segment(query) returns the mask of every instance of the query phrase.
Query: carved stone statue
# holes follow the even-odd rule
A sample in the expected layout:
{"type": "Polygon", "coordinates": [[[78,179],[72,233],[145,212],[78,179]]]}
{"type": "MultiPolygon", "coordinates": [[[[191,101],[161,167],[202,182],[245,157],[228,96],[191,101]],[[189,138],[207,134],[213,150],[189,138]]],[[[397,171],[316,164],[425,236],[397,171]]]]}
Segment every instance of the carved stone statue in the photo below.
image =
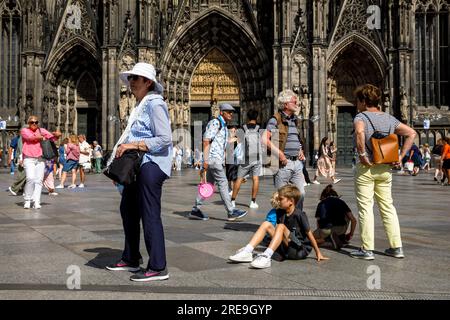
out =
{"type": "Polygon", "coordinates": [[[183,124],[186,125],[190,125],[190,108],[188,102],[184,102],[183,109],[183,124]]]}
{"type": "Polygon", "coordinates": [[[179,101],[176,105],[176,124],[179,125],[183,125],[183,105],[179,101]]]}
{"type": "Polygon", "coordinates": [[[390,113],[390,105],[391,105],[390,101],[389,96],[385,96],[385,101],[384,99],[383,106],[384,112],[391,114],[390,113]]]}
{"type": "Polygon", "coordinates": [[[64,128],[66,126],[67,118],[67,107],[66,105],[60,104],[60,110],[59,108],[60,118],[60,123],[59,125],[64,128]]]}
{"type": "Polygon", "coordinates": [[[69,103],[69,112],[68,110],[69,118],[69,130],[72,130],[74,133],[74,126],[76,113],[76,109],[74,104],[73,103],[69,103]]]}
{"type": "Polygon", "coordinates": [[[301,108],[300,112],[302,113],[303,119],[309,119],[310,111],[308,88],[306,85],[302,85],[301,87],[301,91],[300,104],[301,108]]]}
{"type": "Polygon", "coordinates": [[[16,107],[17,105],[17,110],[19,110],[19,117],[20,125],[23,125],[26,121],[28,119],[25,119],[25,109],[23,105],[22,104],[22,98],[21,94],[19,94],[17,100],[16,107]]]}
{"type": "Polygon", "coordinates": [[[49,118],[49,107],[47,104],[43,109],[41,118],[42,120],[43,125],[44,125],[48,128],[50,127],[49,118]]]}
{"type": "Polygon", "coordinates": [[[213,117],[218,117],[220,113],[220,110],[216,99],[214,99],[211,103],[211,112],[213,117]]]}
{"type": "Polygon", "coordinates": [[[155,63],[155,54],[152,52],[148,50],[144,51],[141,51],[139,54],[139,61],[141,62],[145,62],[153,64],[155,63]]]}
{"type": "Polygon", "coordinates": [[[126,126],[126,120],[129,113],[130,106],[129,105],[129,96],[128,91],[126,86],[122,85],[120,91],[119,109],[119,113],[120,129],[124,130],[126,126]]]}
{"type": "Polygon", "coordinates": [[[408,98],[405,90],[402,86],[400,89],[400,108],[402,119],[403,120],[407,121],[409,117],[408,116],[408,98]]]}
{"type": "Polygon", "coordinates": [[[134,58],[129,55],[124,55],[121,60],[120,71],[122,72],[126,71],[131,70],[133,66],[135,63],[134,58]]]}
{"type": "Polygon", "coordinates": [[[48,117],[49,124],[53,125],[52,126],[56,127],[57,123],[57,115],[56,106],[55,106],[53,101],[51,99],[48,105],[49,110],[48,113],[49,114],[48,117]]]}
{"type": "Polygon", "coordinates": [[[168,106],[169,117],[170,119],[171,124],[175,124],[175,114],[176,110],[175,109],[175,104],[173,100],[170,100],[168,106]]]}
{"type": "Polygon", "coordinates": [[[30,116],[33,114],[33,95],[31,89],[27,89],[25,106],[24,111],[25,109],[25,115],[23,124],[26,124],[29,117],[30,116]]]}

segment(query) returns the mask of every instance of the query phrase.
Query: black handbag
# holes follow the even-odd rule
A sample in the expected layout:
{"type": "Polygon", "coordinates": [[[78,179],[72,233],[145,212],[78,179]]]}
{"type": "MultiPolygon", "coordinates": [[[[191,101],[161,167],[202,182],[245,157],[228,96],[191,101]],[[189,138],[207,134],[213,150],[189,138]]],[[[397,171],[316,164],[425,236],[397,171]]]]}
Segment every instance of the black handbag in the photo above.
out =
{"type": "Polygon", "coordinates": [[[41,144],[42,152],[42,157],[47,160],[51,160],[57,158],[58,156],[58,151],[56,146],[54,142],[50,140],[43,140],[39,143],[41,144]]]}
{"type": "Polygon", "coordinates": [[[136,181],[137,177],[139,173],[142,160],[146,152],[135,150],[127,150],[122,156],[118,158],[114,158],[113,162],[103,172],[107,177],[118,183],[122,185],[128,185],[136,181]]]}

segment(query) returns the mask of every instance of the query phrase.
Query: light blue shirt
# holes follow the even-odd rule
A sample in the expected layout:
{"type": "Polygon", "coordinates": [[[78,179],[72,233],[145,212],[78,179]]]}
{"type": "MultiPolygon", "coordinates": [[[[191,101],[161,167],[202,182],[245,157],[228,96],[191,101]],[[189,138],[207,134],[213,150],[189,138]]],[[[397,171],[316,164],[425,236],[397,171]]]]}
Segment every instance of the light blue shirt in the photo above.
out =
{"type": "MultiPolygon", "coordinates": [[[[128,137],[125,143],[130,143],[138,141],[144,141],[149,151],[145,155],[142,161],[141,166],[148,162],[154,162],[167,176],[171,176],[172,158],[172,135],[167,105],[166,104],[161,96],[157,96],[157,98],[147,100],[143,108],[142,112],[138,115],[137,119],[132,126],[128,137]]],[[[155,94],[153,92],[148,94],[155,94]]]]}
{"type": "Polygon", "coordinates": [[[207,125],[206,130],[203,137],[204,140],[213,140],[210,146],[209,153],[209,163],[214,164],[221,164],[224,162],[227,139],[228,135],[228,131],[226,123],[221,115],[216,119],[212,119],[207,125]],[[219,128],[222,123],[222,129],[219,128]]]}

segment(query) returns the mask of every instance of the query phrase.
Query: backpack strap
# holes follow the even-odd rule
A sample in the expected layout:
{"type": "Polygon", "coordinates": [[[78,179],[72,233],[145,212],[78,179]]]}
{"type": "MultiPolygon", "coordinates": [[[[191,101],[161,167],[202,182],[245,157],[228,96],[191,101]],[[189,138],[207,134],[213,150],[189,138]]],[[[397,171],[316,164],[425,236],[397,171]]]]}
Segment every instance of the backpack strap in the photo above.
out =
{"type": "Polygon", "coordinates": [[[377,131],[374,126],[370,118],[363,112],[361,114],[365,116],[368,120],[370,123],[372,127],[374,132],[377,131]]]}
{"type": "MultiPolygon", "coordinates": [[[[217,117],[213,119],[217,120],[219,123],[219,127],[218,132],[220,132],[223,127],[222,121],[217,117]]],[[[226,148],[227,138],[227,133],[226,131],[225,138],[225,146],[226,148]]],[[[215,137],[216,136],[212,137],[211,142],[210,140],[211,145],[213,141],[214,141],[215,137]]]]}

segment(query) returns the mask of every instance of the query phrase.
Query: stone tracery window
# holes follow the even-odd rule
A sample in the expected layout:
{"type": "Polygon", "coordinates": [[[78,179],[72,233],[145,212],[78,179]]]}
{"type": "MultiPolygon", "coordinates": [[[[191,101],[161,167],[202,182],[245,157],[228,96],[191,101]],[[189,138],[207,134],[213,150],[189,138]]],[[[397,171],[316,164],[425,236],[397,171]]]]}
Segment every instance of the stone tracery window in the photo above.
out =
{"type": "Polygon", "coordinates": [[[6,0],[0,8],[0,107],[12,108],[16,105],[19,92],[20,64],[20,56],[21,46],[20,41],[21,19],[20,9],[16,0],[6,0]]]}
{"type": "Polygon", "coordinates": [[[449,78],[450,70],[449,44],[450,40],[449,23],[449,13],[448,9],[441,9],[440,11],[430,8],[428,9],[419,9],[415,14],[415,54],[416,76],[416,96],[417,104],[421,106],[448,106],[450,102],[449,78]]]}

